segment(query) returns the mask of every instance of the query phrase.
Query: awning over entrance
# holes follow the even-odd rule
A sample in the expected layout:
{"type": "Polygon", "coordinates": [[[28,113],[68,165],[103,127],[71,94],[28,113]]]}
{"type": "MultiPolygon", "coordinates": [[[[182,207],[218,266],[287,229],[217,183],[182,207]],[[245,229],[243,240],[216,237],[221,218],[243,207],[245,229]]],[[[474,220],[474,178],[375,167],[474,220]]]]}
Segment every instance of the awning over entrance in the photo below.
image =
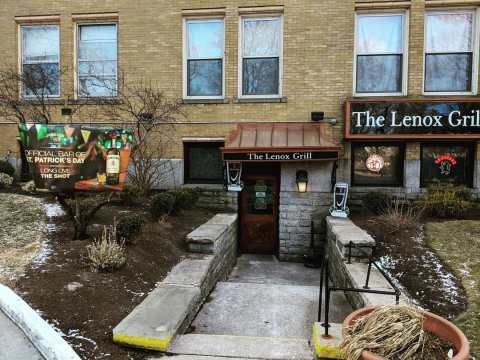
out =
{"type": "Polygon", "coordinates": [[[340,147],[331,135],[329,131],[329,124],[307,123],[247,123],[238,125],[227,137],[225,142],[225,146],[222,150],[223,160],[232,162],[257,161],[280,161],[284,162],[293,161],[306,161],[337,160],[339,155],[340,147]]]}

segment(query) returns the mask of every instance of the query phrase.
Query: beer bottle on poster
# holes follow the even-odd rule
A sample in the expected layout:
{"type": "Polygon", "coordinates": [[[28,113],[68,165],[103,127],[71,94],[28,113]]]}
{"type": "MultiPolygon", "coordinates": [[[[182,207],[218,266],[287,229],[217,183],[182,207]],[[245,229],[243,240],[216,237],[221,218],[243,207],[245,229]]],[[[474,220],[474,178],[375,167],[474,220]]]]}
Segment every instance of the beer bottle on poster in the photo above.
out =
{"type": "Polygon", "coordinates": [[[116,145],[116,140],[117,139],[113,138],[111,148],[107,151],[106,166],[106,185],[119,185],[120,161],[120,153],[116,145]]]}

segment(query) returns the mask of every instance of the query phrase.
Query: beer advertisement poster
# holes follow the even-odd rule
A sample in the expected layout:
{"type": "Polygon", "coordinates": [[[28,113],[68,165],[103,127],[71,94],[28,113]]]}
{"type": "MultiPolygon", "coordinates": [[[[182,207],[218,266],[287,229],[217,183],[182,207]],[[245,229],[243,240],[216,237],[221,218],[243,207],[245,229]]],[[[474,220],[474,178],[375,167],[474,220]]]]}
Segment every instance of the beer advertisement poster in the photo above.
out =
{"type": "Polygon", "coordinates": [[[52,191],[100,191],[107,190],[120,191],[125,184],[134,136],[132,131],[127,128],[99,127],[84,125],[60,124],[36,124],[20,123],[19,128],[19,136],[29,168],[38,189],[46,189],[52,191]]]}

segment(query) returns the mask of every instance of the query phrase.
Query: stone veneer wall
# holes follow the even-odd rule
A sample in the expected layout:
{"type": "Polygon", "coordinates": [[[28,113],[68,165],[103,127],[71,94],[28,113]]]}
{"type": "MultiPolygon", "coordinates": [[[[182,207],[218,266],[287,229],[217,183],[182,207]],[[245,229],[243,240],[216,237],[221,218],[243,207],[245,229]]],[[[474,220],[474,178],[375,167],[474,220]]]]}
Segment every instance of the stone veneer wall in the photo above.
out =
{"type": "Polygon", "coordinates": [[[228,192],[222,188],[219,187],[215,188],[200,188],[200,196],[197,206],[217,211],[226,211],[237,212],[239,204],[239,194],[235,192],[228,192]]]}
{"type": "MultiPolygon", "coordinates": [[[[310,253],[310,246],[312,235],[312,221],[326,215],[332,202],[331,187],[331,174],[333,162],[300,163],[286,163],[281,165],[281,183],[279,199],[279,256],[280,260],[292,261],[303,261],[303,255],[310,253]],[[307,170],[309,179],[307,193],[299,193],[297,188],[296,179],[296,172],[299,170],[307,170]]],[[[323,239],[314,228],[315,245],[319,247],[319,241],[323,239]]]]}

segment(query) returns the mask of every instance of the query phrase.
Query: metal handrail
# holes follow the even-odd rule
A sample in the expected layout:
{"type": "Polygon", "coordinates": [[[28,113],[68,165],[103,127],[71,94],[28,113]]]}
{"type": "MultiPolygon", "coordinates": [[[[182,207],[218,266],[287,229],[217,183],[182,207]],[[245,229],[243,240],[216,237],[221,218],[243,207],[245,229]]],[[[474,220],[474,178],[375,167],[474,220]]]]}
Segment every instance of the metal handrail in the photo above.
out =
{"type": "Polygon", "coordinates": [[[326,287],[325,301],[324,322],[321,324],[324,328],[324,337],[329,337],[329,316],[331,292],[340,291],[347,292],[366,293],[388,295],[395,296],[395,302],[398,306],[399,303],[401,292],[390,277],[373,259],[373,257],[375,246],[365,245],[354,245],[352,241],[348,245],[348,253],[347,262],[351,263],[351,257],[368,257],[369,261],[365,286],[362,288],[354,288],[330,286],[328,281],[332,280],[330,277],[329,262],[327,245],[328,241],[325,241],[321,270],[320,279],[319,304],[318,315],[318,322],[321,322],[321,316],[323,301],[323,285],[325,280],[326,287]],[[376,267],[393,289],[393,291],[369,289],[369,284],[372,265],[376,267]],[[363,256],[352,256],[352,247],[356,248],[365,255],[363,256]],[[360,248],[370,248],[372,253],[368,254],[360,248]]]}

